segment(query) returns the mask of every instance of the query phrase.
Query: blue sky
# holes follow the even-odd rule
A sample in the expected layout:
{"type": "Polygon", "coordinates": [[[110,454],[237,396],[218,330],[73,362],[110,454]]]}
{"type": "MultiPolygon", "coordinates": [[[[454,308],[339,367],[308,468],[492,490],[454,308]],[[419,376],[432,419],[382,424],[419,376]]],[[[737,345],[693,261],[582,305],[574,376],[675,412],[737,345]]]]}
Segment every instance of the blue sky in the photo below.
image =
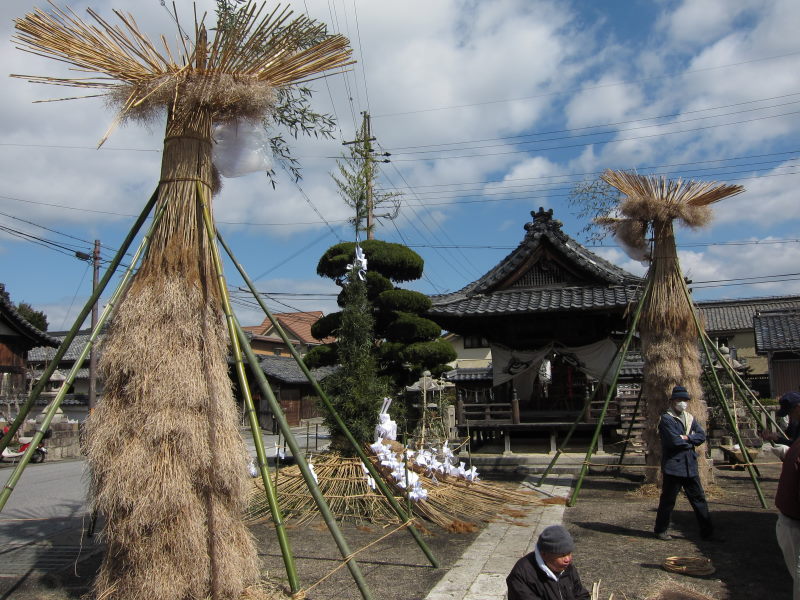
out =
{"type": "MultiPolygon", "coordinates": [[[[610,168],[742,184],[748,191],[716,205],[713,224],[699,231],[677,230],[683,272],[693,279],[696,299],[731,298],[800,293],[800,202],[795,191],[800,140],[800,45],[796,34],[800,5],[796,0],[574,1],[498,0],[494,1],[376,2],[361,0],[304,0],[293,5],[351,38],[358,65],[315,84],[314,107],[337,116],[337,140],[301,139],[292,146],[305,174],[298,187],[278,165],[279,183],[274,191],[263,172],[227,180],[214,204],[220,230],[275,311],[335,310],[336,285],[314,273],[318,258],[332,243],[353,238],[345,220],[350,216],[330,177],[344,140],[353,140],[363,111],[369,111],[379,148],[393,154],[376,187],[403,192],[400,214],[394,222],[380,222],[376,237],[409,245],[425,258],[425,278],[410,286],[429,294],[457,290],[485,273],[521,241],[532,210],[551,207],[567,233],[577,238],[584,225],[566,199],[570,188],[610,168]]],[[[164,123],[128,125],[114,132],[101,150],[94,149],[114,117],[100,98],[36,104],[32,101],[72,95],[68,90],[8,78],[0,88],[2,139],[0,143],[0,256],[3,282],[15,301],[25,301],[48,314],[51,331],[68,327],[90,292],[91,271],[73,252],[89,252],[93,239],[101,239],[104,258],[110,258],[154,188],[158,177],[164,123]]],[[[7,0],[0,5],[1,62],[7,74],[60,75],[65,67],[13,48],[13,20],[45,2],[7,0]]],[[[158,0],[131,2],[68,2],[80,16],[88,5],[113,21],[112,8],[131,11],[143,30],[176,41],[174,22],[158,0]]],[[[639,275],[645,271],[610,240],[594,251],[639,275]]],[[[262,315],[242,301],[236,304],[243,325],[259,323],[262,315]]],[[[182,25],[191,26],[191,2],[176,0],[182,25]]],[[[229,285],[242,285],[228,265],[229,285]]],[[[213,1],[198,2],[213,15],[213,1]]]]}

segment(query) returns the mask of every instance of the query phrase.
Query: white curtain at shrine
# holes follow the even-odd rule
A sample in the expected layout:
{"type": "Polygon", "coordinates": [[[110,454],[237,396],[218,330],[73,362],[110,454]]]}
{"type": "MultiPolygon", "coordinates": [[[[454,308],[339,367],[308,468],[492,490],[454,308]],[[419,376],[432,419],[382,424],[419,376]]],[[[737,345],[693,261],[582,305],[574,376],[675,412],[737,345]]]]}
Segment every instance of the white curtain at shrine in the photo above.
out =
{"type": "Polygon", "coordinates": [[[520,400],[525,401],[531,396],[535,380],[539,372],[540,365],[544,359],[553,349],[552,343],[539,349],[522,351],[515,350],[499,345],[491,345],[493,370],[493,386],[498,386],[511,380],[520,400]]]}
{"type": "Polygon", "coordinates": [[[598,380],[610,384],[622,357],[617,354],[617,346],[610,338],[587,345],[574,347],[556,346],[552,343],[535,350],[513,350],[501,345],[492,345],[493,383],[495,387],[512,380],[520,400],[524,401],[531,397],[534,383],[543,360],[552,352],[559,354],[572,355],[578,362],[577,368],[598,380]]]}
{"type": "Polygon", "coordinates": [[[589,375],[610,385],[622,357],[617,354],[617,346],[611,339],[607,338],[595,343],[578,347],[554,347],[556,353],[575,355],[579,363],[578,368],[589,375]]]}

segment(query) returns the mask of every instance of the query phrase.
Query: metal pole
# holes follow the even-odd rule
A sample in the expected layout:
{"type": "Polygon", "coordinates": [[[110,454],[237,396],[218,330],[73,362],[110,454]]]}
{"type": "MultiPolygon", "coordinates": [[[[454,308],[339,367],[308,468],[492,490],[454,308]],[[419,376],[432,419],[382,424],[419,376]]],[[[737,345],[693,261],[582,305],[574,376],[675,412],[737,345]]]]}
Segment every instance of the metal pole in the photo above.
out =
{"type": "MultiPolygon", "coordinates": [[[[210,208],[198,181],[197,188],[198,198],[202,207],[203,218],[208,238],[225,316],[238,379],[242,393],[256,452],[259,469],[273,521],[290,587],[293,594],[301,589],[291,549],[276,494],[271,482],[267,459],[256,411],[244,366],[242,352],[236,330],[230,298],[224,277],[221,259],[216,242],[216,238],[210,208]]],[[[256,362],[252,368],[259,369],[256,362]]]]}
{"type": "MultiPolygon", "coordinates": [[[[622,365],[622,360],[620,360],[611,386],[608,393],[598,422],[598,426],[595,431],[589,447],[574,490],[566,506],[574,506],[581,488],[585,475],[588,470],[588,464],[597,442],[598,438],[607,409],[611,394],[616,384],[622,365]]],[[[646,297],[649,295],[652,285],[652,277],[648,276],[646,285],[641,297],[630,326],[628,334],[619,352],[622,357],[626,355],[628,347],[636,330],[646,297]]]]}
{"type": "MultiPolygon", "coordinates": [[[[222,237],[217,233],[219,241],[253,294],[260,306],[275,328],[329,413],[345,435],[393,509],[403,523],[408,522],[408,530],[433,567],[438,568],[439,564],[415,527],[410,523],[411,517],[402,508],[386,484],[382,476],[377,470],[358,442],[354,438],[323,390],[299,355],[281,326],[268,309],[255,287],[252,281],[239,263],[222,237]]],[[[263,374],[260,369],[253,369],[258,373],[263,374]]],[[[250,357],[248,353],[248,362],[250,357]]],[[[243,345],[248,348],[247,344],[243,345]]]]}
{"type": "Polygon", "coordinates": [[[0,451],[6,448],[33,406],[77,334],[83,322],[92,309],[111,278],[158,198],[158,189],[156,189],[115,255],[103,277],[78,315],[73,326],[68,333],[57,350],[53,358],[44,371],[39,381],[32,389],[27,400],[19,409],[17,416],[9,428],[8,432],[0,438],[0,451]]]}

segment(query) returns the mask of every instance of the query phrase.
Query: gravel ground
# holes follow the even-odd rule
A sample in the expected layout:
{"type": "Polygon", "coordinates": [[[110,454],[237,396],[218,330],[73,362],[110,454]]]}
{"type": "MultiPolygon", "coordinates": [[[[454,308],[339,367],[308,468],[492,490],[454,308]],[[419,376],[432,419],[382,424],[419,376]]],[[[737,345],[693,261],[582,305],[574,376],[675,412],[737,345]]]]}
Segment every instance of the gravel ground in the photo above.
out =
{"type": "MultiPolygon", "coordinates": [[[[573,533],[577,543],[576,562],[585,585],[600,581],[601,598],[606,600],[613,591],[615,599],[639,600],[651,597],[659,587],[688,586],[718,600],[749,600],[760,598],[775,600],[790,600],[792,583],[775,538],[775,512],[773,501],[780,464],[760,464],[761,484],[768,508],[762,508],[748,472],[721,468],[715,468],[709,504],[718,540],[706,541],[700,539],[696,521],[688,501],[681,494],[672,517],[672,541],[660,541],[652,533],[658,496],[642,494],[640,484],[631,477],[612,477],[597,472],[586,479],[575,507],[567,508],[564,516],[565,524],[573,533]],[[695,577],[667,572],[660,565],[669,556],[709,558],[716,570],[711,576],[695,577]]],[[[771,453],[765,453],[761,462],[774,461],[771,453]]]]}
{"type": "MultiPolygon", "coordinates": [[[[653,597],[658,588],[687,586],[718,600],[749,600],[753,599],[790,600],[791,583],[774,536],[775,513],[772,503],[780,465],[761,464],[762,488],[769,508],[762,508],[747,472],[715,468],[715,482],[711,490],[710,507],[719,539],[708,542],[700,540],[691,508],[682,496],[673,514],[673,541],[658,541],[652,533],[657,497],[642,494],[640,482],[633,476],[614,477],[601,472],[591,473],[585,480],[576,507],[567,508],[563,519],[577,541],[576,562],[586,587],[600,580],[600,599],[607,600],[612,592],[616,600],[642,600],[653,597]],[[660,565],[669,556],[703,556],[712,560],[716,573],[703,578],[665,572],[660,565]]],[[[353,552],[377,542],[357,555],[359,566],[374,597],[383,600],[421,600],[474,540],[478,533],[451,534],[432,526],[423,537],[441,564],[441,569],[432,568],[408,532],[373,526],[347,525],[341,528],[353,552]]],[[[287,528],[301,584],[305,589],[332,572],[331,576],[307,591],[306,598],[313,600],[357,599],[361,597],[346,566],[335,571],[341,556],[323,522],[287,528]]],[[[33,600],[63,600],[80,598],[86,592],[99,563],[99,554],[80,563],[43,577],[33,576],[9,585],[0,585],[0,599],[33,600]]],[[[267,574],[285,581],[285,572],[272,525],[253,526],[267,574]]]]}

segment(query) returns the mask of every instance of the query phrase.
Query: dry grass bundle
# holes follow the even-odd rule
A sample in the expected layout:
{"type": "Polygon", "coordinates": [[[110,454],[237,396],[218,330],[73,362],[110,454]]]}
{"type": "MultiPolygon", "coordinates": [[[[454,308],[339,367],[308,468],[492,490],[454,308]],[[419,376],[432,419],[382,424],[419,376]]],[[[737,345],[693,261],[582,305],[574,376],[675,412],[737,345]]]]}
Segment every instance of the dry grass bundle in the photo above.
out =
{"type": "Polygon", "coordinates": [[[172,49],[164,36],[159,39],[162,50],[140,31],[133,16],[114,10],[121,25],[112,25],[89,8],[93,23],[87,23],[69,9],[61,9],[54,5],[51,14],[38,9],[15,21],[17,32],[13,39],[22,50],[64,62],[94,76],[75,78],[57,78],[44,76],[12,75],[32,82],[104,90],[120,108],[116,122],[128,117],[149,118],[153,109],[180,106],[207,110],[215,121],[244,118],[259,119],[270,111],[274,88],[309,80],[327,71],[352,64],[348,38],[341,35],[324,36],[325,27],[304,16],[291,19],[292,11],[279,5],[271,12],[265,12],[265,4],[249,3],[229,25],[216,28],[216,37],[207,43],[203,18],[195,21],[196,43],[187,45],[181,35],[182,46],[172,49]]]}
{"type": "Polygon", "coordinates": [[[123,299],[105,342],[100,368],[106,382],[104,398],[86,422],[85,447],[90,468],[93,507],[106,515],[106,556],[95,584],[95,592],[104,598],[205,598],[215,588],[225,597],[234,597],[258,577],[255,545],[241,518],[247,500],[246,451],[236,425],[236,411],[227,374],[225,330],[216,307],[198,287],[188,288],[179,275],[162,277],[158,286],[141,285],[123,299]]]}
{"type": "MultiPolygon", "coordinates": [[[[708,409],[703,398],[700,382],[701,371],[697,341],[700,334],[697,330],[694,305],[690,302],[686,284],[680,269],[673,227],[675,218],[691,228],[703,227],[711,220],[711,204],[745,190],[742,186],[703,182],[671,180],[664,177],[644,176],[629,172],[608,170],[601,176],[604,181],[622,192],[625,197],[618,208],[623,219],[600,219],[600,223],[618,233],[625,244],[639,248],[643,247],[648,228],[652,228],[653,240],[649,278],[652,284],[644,304],[639,324],[644,362],[643,377],[643,397],[647,399],[646,422],[643,437],[648,447],[647,464],[654,467],[660,463],[661,451],[657,430],[659,419],[670,404],[670,391],[674,385],[685,385],[692,399],[688,409],[705,429],[708,409]]],[[[706,483],[708,469],[704,455],[699,453],[701,480],[706,483]]],[[[659,470],[649,469],[646,475],[652,483],[658,476],[659,470]]]]}
{"type": "Polygon", "coordinates": [[[691,586],[681,583],[676,583],[670,580],[662,580],[646,595],[646,600],[716,600],[716,598],[691,586]]]}
{"type": "Polygon", "coordinates": [[[262,119],[273,109],[274,89],[304,81],[351,62],[347,38],[324,35],[324,28],[303,16],[292,20],[290,10],[277,8],[270,13],[252,3],[240,8],[232,22],[217,28],[211,41],[202,20],[195,19],[195,42],[173,50],[162,35],[159,49],[141,32],[132,16],[115,11],[122,25],[113,26],[90,10],[93,23],[86,23],[68,9],[37,10],[16,21],[15,43],[24,51],[67,63],[88,76],[68,79],[42,76],[20,76],[32,82],[101,90],[120,106],[116,122],[129,117],[147,117],[154,110],[167,109],[167,122],[157,207],[164,212],[133,282],[117,308],[105,343],[101,368],[106,380],[105,396],[87,423],[86,450],[92,474],[91,486],[94,508],[106,516],[106,556],[94,586],[98,598],[181,600],[237,597],[258,578],[257,551],[240,517],[247,503],[246,455],[238,431],[226,360],[228,336],[221,319],[221,297],[224,283],[214,264],[204,221],[210,214],[212,124],[225,120],[262,119]]]}
{"type": "Polygon", "coordinates": [[[606,170],[601,177],[607,183],[621,191],[626,197],[619,206],[620,213],[630,219],[648,222],[663,222],[678,219],[691,229],[706,226],[711,218],[709,205],[730,196],[744,192],[743,186],[707,182],[671,180],[663,176],[645,176],[630,172],[606,170]]]}
{"type": "MultiPolygon", "coordinates": [[[[472,482],[438,473],[433,477],[417,466],[408,466],[425,480],[423,484],[428,493],[428,498],[412,504],[413,513],[450,531],[457,532],[473,531],[479,521],[487,522],[499,518],[514,523],[514,514],[505,513],[508,504],[517,505],[523,512],[526,506],[545,504],[543,497],[535,492],[522,491],[503,483],[479,481],[472,482]]],[[[337,518],[361,522],[395,524],[400,522],[384,496],[379,492],[370,488],[358,458],[344,457],[335,453],[325,453],[316,456],[312,461],[320,489],[337,518]]],[[[317,513],[316,506],[307,492],[298,467],[292,466],[278,471],[276,486],[282,511],[287,519],[295,519],[301,523],[313,519],[317,513]]],[[[268,519],[270,515],[261,481],[253,480],[254,492],[248,515],[253,523],[268,519]]],[[[385,480],[403,506],[406,506],[403,489],[396,485],[389,474],[385,473],[385,480]]],[[[380,472],[382,468],[373,458],[373,463],[380,472]]]]}

